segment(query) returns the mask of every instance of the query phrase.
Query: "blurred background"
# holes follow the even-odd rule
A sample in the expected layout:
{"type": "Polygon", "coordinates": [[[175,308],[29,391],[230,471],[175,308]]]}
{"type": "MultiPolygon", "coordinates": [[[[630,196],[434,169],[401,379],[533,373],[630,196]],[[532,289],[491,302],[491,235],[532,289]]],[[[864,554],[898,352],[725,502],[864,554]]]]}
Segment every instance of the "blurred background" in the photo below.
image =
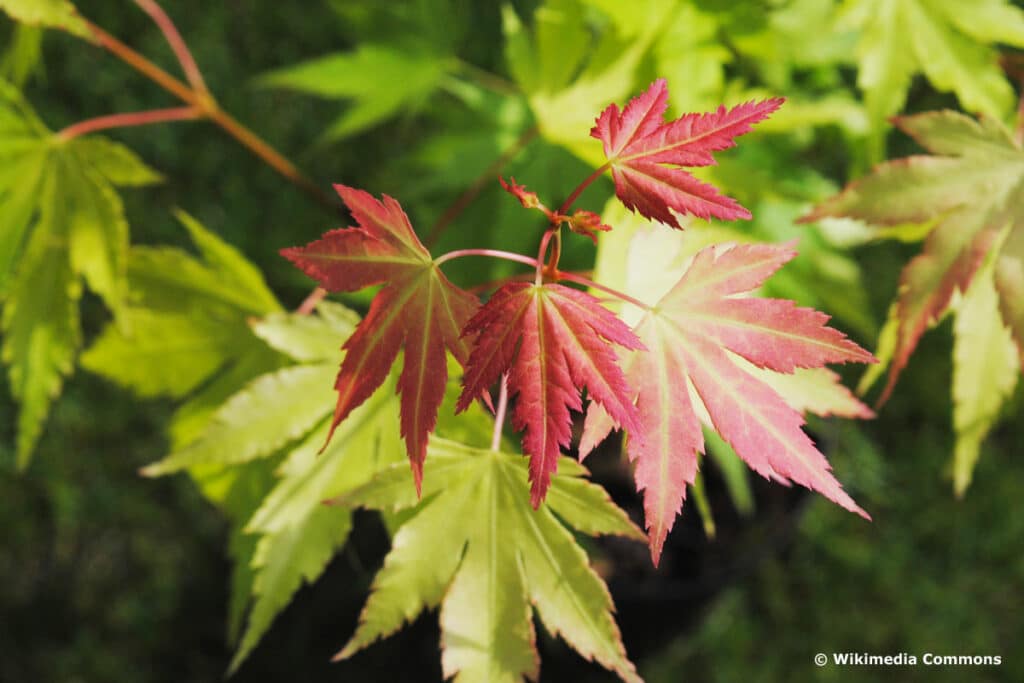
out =
{"type": "MultiPolygon", "coordinates": [[[[668,16],[668,37],[650,37],[618,3],[586,3],[584,45],[620,56],[644,41],[625,80],[592,101],[559,102],[530,78],[571,81],[606,58],[572,55],[572,41],[551,50],[564,59],[565,77],[506,57],[511,11],[530,30],[538,2],[497,3],[443,0],[384,3],[341,0],[290,5],[252,0],[164,2],[222,105],[289,156],[323,188],[337,181],[398,197],[421,234],[508,149],[515,151],[501,170],[554,202],[590,173],[585,147],[562,130],[582,120],[581,140],[600,109],[665,74],[683,112],[770,93],[791,98],[790,116],[726,156],[714,179],[755,212],[755,222],[730,228],[771,241],[800,237],[802,254],[778,289],[837,316],[834,324],[871,349],[914,244],[835,237],[823,229],[793,225],[793,219],[876,161],[915,150],[909,139],[889,131],[858,87],[855,53],[864,25],[836,23],[831,2],[681,2],[668,16]],[[341,53],[336,79],[283,69],[317,57],[341,53]]],[[[972,486],[961,500],[952,494],[951,338],[949,321],[926,335],[890,401],[874,422],[812,421],[811,430],[844,484],[875,519],[870,525],[815,495],[748,477],[750,500],[740,499],[721,472],[709,466],[705,483],[716,531],[713,538],[690,503],[668,540],[660,570],[651,568],[646,548],[625,542],[586,541],[595,563],[609,580],[627,650],[648,681],[1024,681],[1024,530],[1021,398],[1019,389],[983,448],[972,486]],[[999,654],[999,668],[815,667],[818,652],[999,654]]],[[[57,400],[32,463],[24,473],[15,469],[13,403],[7,388],[0,391],[0,625],[0,680],[4,683],[147,683],[221,680],[232,655],[226,625],[231,565],[225,550],[228,524],[185,476],[142,480],[136,470],[166,454],[171,400],[146,400],[80,369],[57,400]]],[[[281,247],[308,242],[343,219],[312,202],[208,123],[188,122],[112,132],[167,178],[162,185],[122,193],[135,244],[189,245],[170,209],[183,207],[257,263],[285,306],[298,306],[310,288],[308,280],[276,254],[281,247]]],[[[376,515],[357,512],[354,536],[316,584],[302,588],[234,678],[239,681],[429,681],[441,679],[436,612],[342,664],[328,661],[350,635],[389,540],[376,515]]],[[[170,97],[108,54],[56,31],[41,38],[41,57],[21,74],[29,101],[53,130],[92,116],[171,105],[170,97]]],[[[540,226],[491,180],[441,236],[434,251],[486,246],[532,253],[540,226]]],[[[169,69],[174,59],[155,25],[129,1],[76,2],[85,16],[169,69]]],[[[615,677],[541,634],[541,681],[613,681],[615,677]]],[[[598,481],[639,522],[640,505],[611,442],[590,463],[598,481]]],[[[944,92],[919,73],[910,83],[906,111],[962,107],[956,92],[944,92]]],[[[514,269],[475,261],[453,268],[452,279],[473,285],[508,275],[514,269]]],[[[86,347],[110,317],[100,301],[87,293],[82,307],[86,347]]],[[[565,267],[590,269],[595,251],[587,240],[572,239],[565,267]]],[[[599,211],[612,192],[605,180],[586,191],[579,205],[599,211]]],[[[14,46],[14,25],[3,19],[3,46],[14,46]]]]}

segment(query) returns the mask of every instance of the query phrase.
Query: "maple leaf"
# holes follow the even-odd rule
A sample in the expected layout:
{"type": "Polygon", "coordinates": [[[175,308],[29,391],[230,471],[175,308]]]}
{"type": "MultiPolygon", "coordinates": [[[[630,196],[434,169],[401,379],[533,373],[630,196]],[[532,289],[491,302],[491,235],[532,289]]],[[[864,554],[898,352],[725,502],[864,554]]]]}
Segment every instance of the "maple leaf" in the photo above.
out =
{"type": "Polygon", "coordinates": [[[515,429],[524,432],[522,447],[529,456],[533,506],[537,507],[545,495],[562,449],[571,441],[571,410],[582,409],[580,391],[586,387],[590,398],[603,406],[616,424],[632,430],[639,424],[639,415],[629,399],[631,393],[618,366],[612,343],[631,350],[643,347],[628,327],[590,295],[558,284],[509,283],[501,288],[466,325],[464,334],[476,336],[463,381],[464,389],[456,408],[461,412],[507,371],[510,394],[518,397],[512,416],[515,429]]]}
{"type": "MultiPolygon", "coordinates": [[[[758,245],[713,245],[698,252],[678,283],[640,321],[634,330],[649,352],[629,354],[624,363],[626,377],[634,388],[640,420],[637,430],[629,432],[628,454],[636,464],[635,477],[638,489],[642,490],[652,558],[657,565],[662,545],[684,501],[687,484],[693,484],[697,473],[697,453],[705,451],[699,416],[705,413],[712,426],[748,465],[762,476],[785,483],[792,481],[819,492],[848,510],[868,517],[831,474],[829,464],[801,428],[805,421],[781,394],[745,365],[789,375],[800,368],[819,368],[830,362],[872,362],[873,357],[834,329],[825,326],[829,316],[786,300],[738,297],[756,288],[797,253],[788,246],[758,245]]],[[[589,407],[579,454],[583,457],[612,429],[614,421],[600,408],[589,407]]]]}
{"type": "Polygon", "coordinates": [[[0,10],[4,11],[14,20],[29,26],[40,26],[60,29],[86,39],[93,40],[92,34],[88,27],[78,14],[74,5],[67,0],[0,0],[0,10]]]}
{"type": "Polygon", "coordinates": [[[306,246],[283,249],[280,253],[330,291],[355,291],[371,285],[386,283],[371,303],[369,311],[342,347],[347,351],[335,383],[338,396],[331,432],[352,410],[368,398],[383,381],[400,350],[404,350],[404,364],[397,388],[401,396],[401,433],[405,440],[416,487],[420,489],[428,435],[435,427],[447,377],[446,348],[464,365],[469,355],[469,346],[460,336],[462,328],[480,305],[476,298],[452,284],[439,269],[417,237],[399,202],[384,194],[383,202],[360,190],[336,184],[336,188],[360,227],[334,230],[306,246]]]}
{"type": "MultiPolygon", "coordinates": [[[[318,455],[331,423],[332,393],[322,379],[340,361],[339,340],[353,333],[354,314],[336,303],[320,302],[315,316],[275,311],[244,331],[252,340],[242,339],[235,320],[221,319],[225,334],[234,334],[236,345],[263,341],[284,355],[291,364],[279,369],[269,368],[222,398],[193,440],[142,472],[151,477],[187,469],[205,495],[233,519],[231,549],[236,565],[232,585],[231,621],[241,638],[230,668],[234,671],[241,664],[301,586],[315,581],[347,538],[352,526],[351,511],[321,505],[323,499],[340,495],[366,483],[374,472],[401,459],[401,446],[394,424],[399,420],[394,371],[339,429],[339,435],[318,455]]],[[[211,305],[199,291],[190,297],[178,290],[178,299],[190,299],[198,312],[211,305]]],[[[161,393],[175,395],[169,386],[161,393]]],[[[223,309],[213,302],[213,310],[223,309]]]]}
{"type": "Polygon", "coordinates": [[[587,660],[595,660],[627,681],[640,680],[627,657],[614,618],[612,600],[602,580],[588,565],[585,553],[566,526],[590,535],[616,535],[639,540],[644,537],[601,488],[581,478],[586,469],[564,456],[545,503],[535,511],[528,508],[527,476],[522,458],[512,454],[476,449],[440,438],[430,439],[431,477],[425,482],[422,500],[417,501],[402,483],[403,471],[393,466],[378,473],[368,484],[337,499],[337,503],[386,511],[414,510],[411,518],[394,535],[392,547],[376,577],[356,632],[335,658],[344,659],[415,620],[424,609],[440,605],[443,676],[460,681],[518,682],[525,677],[537,681],[539,665],[531,606],[550,634],[558,635],[587,660]]]}
{"type": "Polygon", "coordinates": [[[678,229],[683,229],[673,212],[707,218],[714,217],[727,220],[750,217],[750,213],[731,198],[721,195],[714,187],[699,180],[679,167],[707,166],[715,163],[712,153],[735,146],[734,138],[750,131],[752,125],[764,119],[781,106],[782,98],[740,104],[730,109],[720,106],[715,112],[685,115],[667,123],[662,120],[667,106],[668,94],[665,79],[654,82],[645,93],[632,99],[621,112],[616,104],[609,105],[600,115],[591,131],[592,136],[602,141],[608,166],[612,170],[617,196],[629,209],[678,229]]]}
{"type": "Polygon", "coordinates": [[[901,276],[896,311],[896,337],[888,379],[879,402],[887,400],[924,331],[947,313],[955,292],[965,292],[1004,228],[1010,231],[995,262],[995,280],[1005,321],[1020,348],[1024,342],[1024,322],[1014,313],[1024,289],[1015,284],[1014,272],[1019,272],[1024,256],[1015,246],[1024,240],[1024,228],[1019,211],[1024,194],[1024,150],[999,121],[986,117],[976,121],[961,113],[943,111],[898,118],[893,122],[932,153],[883,163],[869,175],[848,185],[842,193],[828,200],[800,220],[809,221],[828,216],[858,218],[874,225],[886,226],[915,222],[936,222],[925,240],[923,252],[908,263],[901,276]]]}
{"type": "MultiPolygon", "coordinates": [[[[53,400],[60,394],[65,376],[71,374],[81,338],[78,304],[85,282],[117,316],[123,310],[127,293],[125,273],[129,228],[116,186],[139,186],[155,182],[160,177],[124,146],[98,137],[64,138],[49,131],[15,87],[0,79],[0,157],[4,158],[0,179],[0,296],[4,300],[2,322],[4,363],[9,367],[11,391],[18,403],[17,466],[27,467],[53,400]]],[[[12,7],[46,15],[64,4],[21,2],[0,5],[10,11],[12,7]]]]}
{"type": "Polygon", "coordinates": [[[958,0],[846,0],[843,10],[846,20],[852,25],[862,29],[857,47],[858,69],[858,86],[864,91],[866,105],[873,116],[880,120],[901,110],[914,75],[922,72],[937,90],[954,92],[964,108],[998,117],[1009,110],[1014,100],[1013,89],[998,64],[998,53],[990,44],[996,41],[1024,48],[1024,12],[1004,0],[976,0],[968,7],[958,0]]]}
{"type": "Polygon", "coordinates": [[[456,79],[456,74],[450,73],[452,60],[446,59],[447,55],[432,50],[414,49],[406,41],[401,43],[361,43],[352,52],[334,53],[275,70],[260,77],[258,81],[260,86],[289,90],[325,99],[351,101],[345,111],[327,129],[322,136],[323,142],[334,142],[362,132],[398,115],[422,109],[427,100],[445,83],[456,79]]]}
{"type": "Polygon", "coordinates": [[[823,203],[802,220],[808,221],[827,216],[854,217],[876,226],[927,223],[930,227],[921,253],[910,261],[901,273],[899,292],[887,326],[891,336],[880,339],[879,356],[889,360],[889,374],[878,403],[886,402],[925,331],[952,309],[958,293],[966,295],[956,312],[954,361],[954,424],[957,436],[954,463],[956,492],[964,492],[981,442],[1013,387],[1009,379],[1017,375],[1024,355],[1024,207],[1024,148],[998,120],[986,116],[976,120],[957,112],[943,111],[898,118],[893,122],[932,154],[913,156],[880,164],[871,174],[849,184],[841,193],[823,203]],[[987,258],[993,272],[984,275],[995,289],[990,297],[977,282],[987,258]],[[981,389],[970,376],[989,378],[992,383],[981,389]],[[1006,342],[1016,345],[1016,359],[1007,351],[1006,342]],[[988,310],[993,299],[999,316],[988,310]]]}

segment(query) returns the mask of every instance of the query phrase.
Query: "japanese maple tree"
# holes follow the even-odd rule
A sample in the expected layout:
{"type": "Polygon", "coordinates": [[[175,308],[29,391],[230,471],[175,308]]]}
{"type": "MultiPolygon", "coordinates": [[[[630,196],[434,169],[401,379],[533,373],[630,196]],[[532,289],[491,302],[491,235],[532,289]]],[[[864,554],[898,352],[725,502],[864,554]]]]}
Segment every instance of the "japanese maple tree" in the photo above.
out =
{"type": "Polygon", "coordinates": [[[758,474],[784,483],[792,481],[820,492],[843,507],[868,518],[830,473],[829,464],[802,429],[802,415],[753,370],[786,374],[831,363],[875,361],[872,355],[826,324],[829,316],[785,301],[748,296],[796,253],[791,247],[714,245],[699,252],[674,289],[659,301],[649,303],[558,268],[563,226],[589,237],[612,228],[585,208],[569,213],[584,188],[610,169],[618,197],[627,208],[679,230],[679,216],[750,218],[748,210],[681,168],[714,165],[714,153],[735,146],[735,139],[776,110],[784,100],[775,98],[664,121],[669,96],[665,80],[658,80],[621,110],[612,103],[598,117],[590,134],[602,142],[607,161],[575,189],[556,211],[547,207],[536,194],[512,180],[501,185],[526,208],[541,211],[548,220],[536,258],[495,250],[469,248],[430,259],[396,200],[385,195],[381,202],[360,191],[338,187],[358,226],[334,230],[309,245],[281,251],[328,291],[351,291],[373,284],[385,284],[344,347],[347,353],[337,379],[338,401],[332,428],[380,384],[401,348],[406,353],[398,390],[402,395],[402,424],[417,490],[421,487],[428,436],[435,424],[446,378],[443,353],[447,348],[464,369],[458,412],[480,397],[491,405],[491,388],[500,384],[495,433],[500,432],[508,400],[514,400],[512,423],[530,460],[531,503],[536,508],[543,502],[560,457],[571,445],[571,411],[582,411],[584,391],[589,401],[581,458],[615,427],[626,432],[638,490],[643,492],[652,558],[657,563],[666,536],[695,477],[703,448],[702,417],[758,474]],[[451,259],[470,256],[502,258],[534,266],[534,282],[512,282],[499,287],[478,310],[478,299],[449,283],[438,267],[451,259]],[[632,331],[593,294],[563,285],[562,280],[632,303],[648,313],[632,331]]]}
{"type": "MultiPolygon", "coordinates": [[[[650,55],[660,73],[678,35],[667,31],[662,48],[650,50],[662,10],[652,4],[644,21],[605,35],[589,58],[584,9],[569,2],[539,9],[535,36],[527,38],[511,7],[502,16],[518,104],[528,103],[536,124],[519,141],[541,134],[588,160],[592,173],[553,200],[509,177],[497,181],[534,218],[544,216],[534,255],[483,247],[430,253],[439,226],[418,231],[397,199],[341,184],[334,186],[353,223],[280,253],[319,285],[295,312],[286,312],[255,266],[189,215],[177,214],[195,249],[129,245],[127,218],[116,188],[152,184],[161,178],[126,149],[91,134],[110,128],[199,119],[214,124],[333,213],[339,203],[217,103],[181,35],[155,0],[134,0],[164,35],[185,79],[179,80],[83,16],[69,0],[0,0],[0,9],[21,23],[64,30],[115,55],[180,100],[182,106],[99,116],[51,133],[15,88],[0,80],[0,149],[10,167],[0,180],[0,214],[9,237],[0,244],[0,294],[5,294],[3,355],[21,405],[18,458],[25,465],[82,338],[77,306],[86,284],[115,317],[82,355],[80,364],[144,395],[183,400],[168,428],[171,454],[141,470],[146,477],[185,471],[230,520],[233,571],[229,629],[237,647],[229,671],[239,668],[302,585],[319,578],[352,532],[355,507],[381,511],[393,541],[353,635],[336,657],[347,658],[432,608],[439,608],[443,674],[461,681],[519,681],[540,676],[536,620],[580,654],[629,681],[641,679],[623,644],[605,574],[590,563],[581,536],[613,536],[646,542],[655,567],[690,489],[700,505],[702,455],[722,443],[761,476],[785,485],[795,482],[870,520],[836,478],[804,426],[804,413],[865,418],[873,414],[844,388],[828,363],[873,363],[875,358],[828,324],[828,315],[759,290],[796,255],[795,244],[751,244],[707,239],[673,275],[674,284],[659,294],[639,294],[562,264],[564,241],[583,237],[602,249],[622,233],[627,210],[676,243],[701,229],[692,220],[751,220],[753,213],[712,183],[717,157],[784,105],[778,96],[715,107],[724,94],[693,108],[712,110],[669,117],[669,80],[659,79],[619,108],[650,55]],[[644,511],[645,534],[569,454],[585,459],[613,430],[620,430],[644,511]],[[462,258],[495,258],[530,267],[526,272],[469,287],[445,265],[462,258]],[[618,205],[577,207],[586,189],[608,174],[618,205]],[[324,295],[372,290],[363,316],[324,295]],[[521,446],[506,435],[507,416],[521,446]]],[[[987,285],[964,293],[980,302],[963,319],[997,335],[996,307],[1020,342],[1018,235],[1010,228],[1021,146],[989,123],[920,119],[918,132],[945,161],[912,162],[931,182],[889,199],[918,218],[962,217],[966,197],[990,188],[992,206],[966,236],[935,229],[948,277],[929,258],[912,279],[939,283],[905,305],[893,381],[925,324],[972,278],[987,285]],[[976,178],[976,184],[937,183],[935,168],[976,178]],[[974,145],[1005,163],[985,176],[974,145]],[[1008,255],[985,271],[980,256],[996,244],[1008,255]],[[925,216],[929,198],[941,209],[925,216]]],[[[453,55],[364,42],[353,51],[267,74],[260,83],[355,100],[324,138],[349,136],[442,90],[476,101],[459,77],[477,68],[453,55]],[[403,87],[358,87],[367,74],[403,87]]],[[[820,215],[859,215],[849,191],[820,215]]],[[[499,176],[500,162],[483,173],[480,184],[499,176]]]]}

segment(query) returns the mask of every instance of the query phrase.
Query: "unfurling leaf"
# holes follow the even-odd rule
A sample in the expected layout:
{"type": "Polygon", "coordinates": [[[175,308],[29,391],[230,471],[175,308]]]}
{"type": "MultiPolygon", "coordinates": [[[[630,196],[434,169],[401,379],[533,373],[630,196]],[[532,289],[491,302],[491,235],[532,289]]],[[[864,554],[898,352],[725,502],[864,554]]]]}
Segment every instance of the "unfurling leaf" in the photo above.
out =
{"type": "MultiPolygon", "coordinates": [[[[788,375],[801,368],[818,368],[832,362],[871,362],[874,358],[839,332],[825,326],[829,316],[784,300],[743,297],[796,255],[792,248],[763,245],[716,245],[700,250],[678,283],[640,320],[634,331],[649,351],[627,354],[624,363],[626,377],[635,390],[640,427],[629,433],[628,454],[635,463],[636,484],[642,491],[653,560],[657,563],[665,538],[681,508],[688,483],[693,485],[704,444],[700,424],[703,416],[749,466],[764,477],[785,483],[792,481],[819,492],[848,510],[868,517],[832,476],[829,464],[801,428],[805,421],[790,402],[799,402],[808,389],[799,386],[780,391],[760,377],[765,370],[788,375]]],[[[584,457],[615,425],[600,407],[589,407],[579,453],[584,457]]],[[[836,411],[856,411],[856,400],[843,401],[841,395],[833,398],[836,411]]],[[[817,380],[831,396],[832,378],[817,380]]]]}
{"type": "Polygon", "coordinates": [[[712,153],[734,147],[734,138],[750,131],[752,125],[764,119],[781,106],[784,100],[780,98],[744,103],[727,110],[724,106],[712,113],[688,114],[667,123],[662,120],[667,107],[668,93],[665,80],[659,79],[643,94],[631,100],[621,112],[616,104],[611,104],[599,116],[591,132],[592,136],[602,141],[606,158],[613,174],[617,196],[629,209],[678,229],[683,229],[674,212],[705,218],[714,217],[727,220],[750,217],[750,213],[733,199],[719,194],[716,188],[700,181],[680,167],[708,166],[715,163],[712,153]]]}
{"type": "MultiPolygon", "coordinates": [[[[525,677],[537,681],[539,666],[531,605],[548,631],[561,637],[584,658],[596,661],[628,681],[639,681],[634,667],[627,658],[614,620],[612,600],[602,580],[588,565],[586,555],[566,526],[590,535],[615,535],[642,540],[642,534],[598,487],[582,479],[585,469],[563,457],[545,503],[535,511],[528,507],[528,484],[522,458],[510,454],[476,449],[434,437],[430,443],[431,472],[414,516],[395,533],[391,550],[375,578],[372,593],[360,617],[359,628],[337,657],[348,657],[417,618],[424,609],[440,605],[443,674],[456,680],[517,683],[525,677]]],[[[403,483],[404,472],[392,465],[361,488],[340,498],[340,503],[386,511],[410,509],[418,503],[403,483]]]]}
{"type": "Polygon", "coordinates": [[[600,215],[588,210],[580,209],[574,212],[572,216],[568,218],[568,226],[573,232],[589,237],[596,245],[597,241],[596,232],[606,232],[612,230],[611,226],[603,223],[600,215]]]}
{"type": "Polygon", "coordinates": [[[618,366],[612,343],[635,351],[643,346],[621,321],[588,294],[556,284],[511,283],[502,287],[466,325],[465,332],[476,337],[464,378],[464,389],[456,409],[462,410],[483,393],[507,370],[510,394],[518,397],[513,413],[513,427],[523,432],[523,450],[529,456],[533,506],[537,507],[545,494],[563,448],[568,447],[571,437],[571,411],[583,408],[580,393],[586,387],[589,397],[604,407],[614,423],[632,431],[639,423],[639,415],[629,399],[631,393],[618,366]]]}
{"type": "Polygon", "coordinates": [[[401,432],[406,443],[417,491],[421,484],[428,435],[434,430],[447,379],[446,348],[464,365],[469,355],[468,343],[460,337],[462,328],[480,305],[476,298],[452,284],[439,269],[417,237],[399,202],[385,195],[382,202],[363,191],[340,185],[336,188],[360,227],[333,230],[306,246],[285,249],[280,252],[329,291],[354,291],[384,282],[385,286],[375,297],[367,314],[344,344],[346,354],[336,380],[337,404],[330,433],[384,381],[400,350],[404,350],[404,365],[397,387],[401,397],[401,432]]]}
{"type": "Polygon", "coordinates": [[[535,209],[539,209],[550,216],[549,211],[540,201],[536,192],[528,191],[524,186],[517,183],[514,177],[510,177],[509,181],[505,181],[504,177],[499,177],[499,182],[504,190],[515,197],[520,202],[524,208],[535,209]]]}

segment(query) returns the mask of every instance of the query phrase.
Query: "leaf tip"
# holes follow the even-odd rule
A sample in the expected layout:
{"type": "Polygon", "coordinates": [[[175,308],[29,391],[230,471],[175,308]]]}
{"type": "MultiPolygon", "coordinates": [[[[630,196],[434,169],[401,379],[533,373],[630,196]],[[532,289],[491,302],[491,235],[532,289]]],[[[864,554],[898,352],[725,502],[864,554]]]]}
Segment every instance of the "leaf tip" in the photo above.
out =
{"type": "Polygon", "coordinates": [[[147,478],[156,478],[166,473],[160,462],[158,462],[140,468],[136,471],[138,475],[147,478]]]}
{"type": "Polygon", "coordinates": [[[349,641],[344,647],[331,657],[331,662],[336,663],[348,659],[359,650],[359,647],[354,645],[353,641],[349,641]]]}

